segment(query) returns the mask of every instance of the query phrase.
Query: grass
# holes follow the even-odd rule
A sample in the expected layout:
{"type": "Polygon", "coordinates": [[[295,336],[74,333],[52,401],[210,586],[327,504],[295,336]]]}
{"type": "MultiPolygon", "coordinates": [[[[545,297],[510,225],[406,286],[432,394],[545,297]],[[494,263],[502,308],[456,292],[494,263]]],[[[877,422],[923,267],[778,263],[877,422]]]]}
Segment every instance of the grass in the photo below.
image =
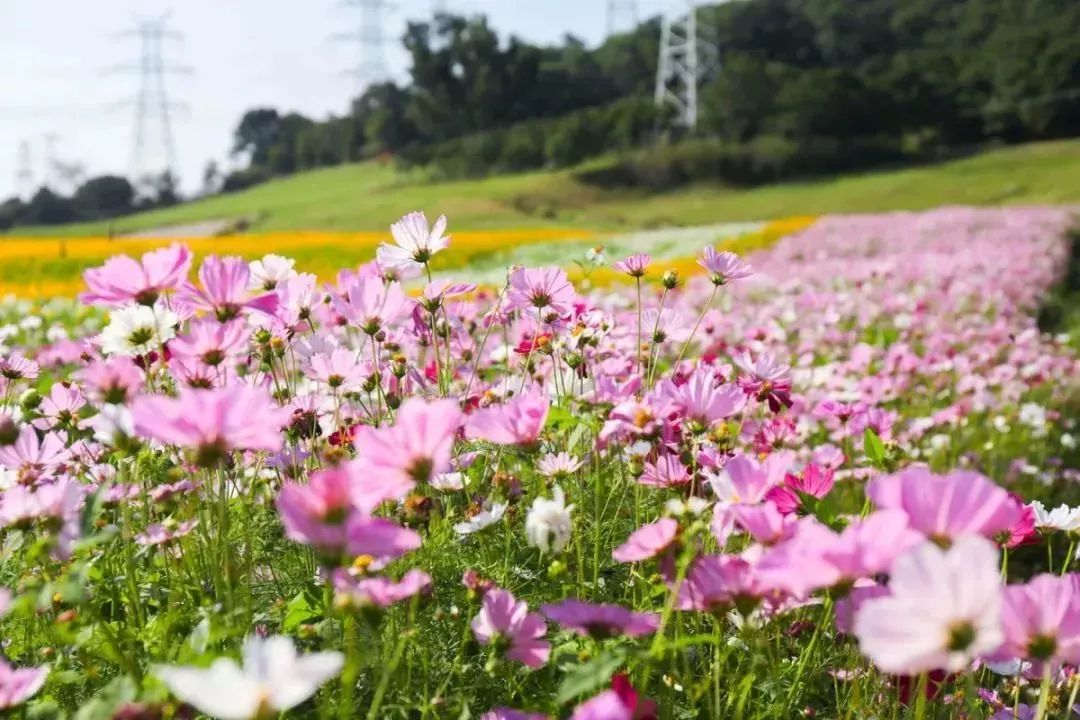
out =
{"type": "Polygon", "coordinates": [[[366,163],[314,171],[275,181],[244,191],[113,221],[45,228],[18,228],[14,234],[58,236],[100,235],[215,219],[249,218],[254,232],[313,230],[382,230],[403,213],[416,209],[449,215],[454,229],[530,228],[574,226],[608,230],[763,219],[810,214],[922,209],[947,204],[983,205],[1080,203],[1080,139],[1029,144],[989,151],[963,159],[908,169],[881,171],[747,189],[707,183],[661,194],[605,190],[584,184],[570,171],[545,171],[467,181],[435,182],[418,172],[402,172],[390,166],[366,163]]]}

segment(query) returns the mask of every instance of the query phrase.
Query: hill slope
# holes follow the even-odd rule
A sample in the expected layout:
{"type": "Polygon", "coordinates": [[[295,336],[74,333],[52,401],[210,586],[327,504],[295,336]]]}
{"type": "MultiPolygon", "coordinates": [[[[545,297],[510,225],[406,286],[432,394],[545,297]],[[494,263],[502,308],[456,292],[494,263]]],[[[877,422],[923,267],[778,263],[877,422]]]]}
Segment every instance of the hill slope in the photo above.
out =
{"type": "MultiPolygon", "coordinates": [[[[539,172],[466,181],[432,182],[419,173],[402,173],[391,167],[368,163],[331,168],[279,179],[245,191],[127,217],[110,223],[116,233],[217,219],[250,219],[252,231],[335,230],[382,230],[403,213],[416,209],[449,215],[456,230],[517,227],[576,226],[603,229],[699,224],[835,212],[859,212],[924,208],[947,204],[1003,204],[1080,203],[1080,139],[1009,147],[934,165],[743,189],[719,185],[699,185],[662,194],[603,190],[580,182],[571,171],[539,172]]],[[[59,236],[108,234],[110,222],[42,228],[18,228],[11,234],[59,236]]]]}

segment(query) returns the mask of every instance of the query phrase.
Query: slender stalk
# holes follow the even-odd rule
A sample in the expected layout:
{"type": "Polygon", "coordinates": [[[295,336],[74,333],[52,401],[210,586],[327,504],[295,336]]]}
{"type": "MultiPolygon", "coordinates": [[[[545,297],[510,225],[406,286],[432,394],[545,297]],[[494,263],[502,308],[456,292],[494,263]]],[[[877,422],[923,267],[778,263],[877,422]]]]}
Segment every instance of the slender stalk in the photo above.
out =
{"type": "MultiPolygon", "coordinates": [[[[638,375],[642,380],[642,384],[644,384],[642,356],[642,347],[643,343],[642,332],[642,299],[641,276],[636,276],[637,306],[637,343],[635,349],[635,355],[638,371],[638,375]]],[[[640,399],[642,391],[640,387],[637,395],[640,399]]]]}
{"type": "Polygon", "coordinates": [[[678,367],[690,346],[705,316],[711,307],[719,290],[720,285],[715,285],[708,301],[703,308],[691,332],[683,346],[673,365],[674,369],[678,367]]]}
{"type": "Polygon", "coordinates": [[[1038,703],[1034,720],[1043,720],[1045,719],[1051,693],[1052,663],[1045,663],[1044,665],[1038,703]]]}

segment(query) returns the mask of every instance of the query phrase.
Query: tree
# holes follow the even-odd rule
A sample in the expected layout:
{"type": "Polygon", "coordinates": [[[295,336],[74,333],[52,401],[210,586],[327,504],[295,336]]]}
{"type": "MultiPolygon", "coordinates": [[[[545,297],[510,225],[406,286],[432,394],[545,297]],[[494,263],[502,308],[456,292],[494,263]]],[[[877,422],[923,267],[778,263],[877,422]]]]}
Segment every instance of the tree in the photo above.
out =
{"type": "Polygon", "coordinates": [[[109,175],[105,175],[87,180],[74,192],[73,201],[84,215],[94,218],[107,218],[119,216],[132,211],[135,194],[134,188],[126,178],[109,175]]]}

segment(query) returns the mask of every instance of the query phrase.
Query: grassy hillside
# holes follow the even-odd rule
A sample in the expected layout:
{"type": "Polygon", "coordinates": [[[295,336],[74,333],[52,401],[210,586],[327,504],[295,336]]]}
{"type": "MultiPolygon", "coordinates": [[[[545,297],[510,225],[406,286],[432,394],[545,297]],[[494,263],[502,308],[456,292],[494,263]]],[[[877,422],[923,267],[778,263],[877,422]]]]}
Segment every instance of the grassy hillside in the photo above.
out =
{"type": "MultiPolygon", "coordinates": [[[[705,184],[661,194],[603,190],[581,183],[572,171],[540,172],[467,181],[429,182],[419,173],[408,173],[370,163],[326,169],[277,180],[246,191],[125,218],[111,223],[114,233],[220,218],[251,218],[257,231],[328,230],[380,230],[405,212],[416,209],[449,214],[457,230],[518,227],[575,226],[603,229],[702,224],[808,214],[925,208],[945,204],[1023,204],[1080,202],[1080,140],[1025,145],[986,152],[973,157],[918,168],[886,171],[747,189],[705,184]]],[[[100,235],[109,232],[108,222],[15,231],[18,235],[100,235]]]]}

